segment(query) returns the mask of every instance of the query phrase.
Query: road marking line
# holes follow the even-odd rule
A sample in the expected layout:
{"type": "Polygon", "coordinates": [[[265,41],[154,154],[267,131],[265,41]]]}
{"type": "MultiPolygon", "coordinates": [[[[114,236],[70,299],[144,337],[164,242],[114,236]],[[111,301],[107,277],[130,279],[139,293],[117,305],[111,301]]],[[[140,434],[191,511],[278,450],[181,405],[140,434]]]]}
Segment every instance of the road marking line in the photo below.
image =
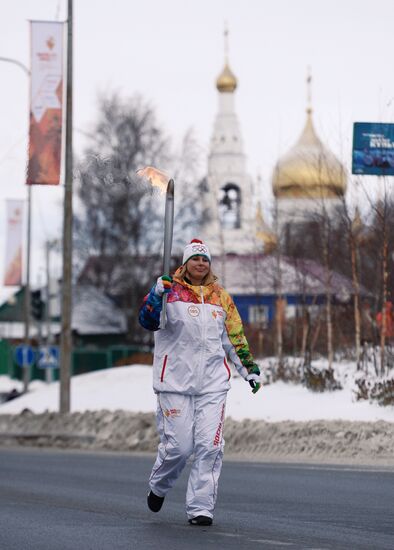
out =
{"type": "Polygon", "coordinates": [[[239,538],[245,541],[250,542],[261,543],[265,543],[263,544],[269,543],[273,545],[282,546],[292,546],[295,544],[294,543],[286,541],[275,540],[269,539],[251,539],[246,536],[242,534],[226,532],[215,531],[215,535],[217,535],[227,537],[239,538]]]}
{"type": "Polygon", "coordinates": [[[275,546],[293,546],[293,543],[289,542],[279,541],[268,539],[248,539],[248,541],[258,543],[264,543],[264,544],[268,543],[275,546]]]}

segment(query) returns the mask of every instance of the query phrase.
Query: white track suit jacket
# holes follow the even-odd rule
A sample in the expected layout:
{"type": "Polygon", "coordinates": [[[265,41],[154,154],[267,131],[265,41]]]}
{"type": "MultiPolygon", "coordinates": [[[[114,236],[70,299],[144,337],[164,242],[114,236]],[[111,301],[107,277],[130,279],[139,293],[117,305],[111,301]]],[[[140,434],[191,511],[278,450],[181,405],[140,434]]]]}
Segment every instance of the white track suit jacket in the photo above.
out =
{"type": "Polygon", "coordinates": [[[167,328],[158,330],[162,299],[155,294],[154,287],[146,298],[140,312],[140,322],[145,328],[155,331],[155,341],[153,385],[155,393],[166,392],[194,395],[227,391],[230,387],[231,372],[228,364],[232,362],[244,380],[248,374],[248,369],[254,366],[239,314],[230,295],[215,281],[205,286],[193,286],[178,278],[175,273],[173,285],[167,300],[167,328]]]}

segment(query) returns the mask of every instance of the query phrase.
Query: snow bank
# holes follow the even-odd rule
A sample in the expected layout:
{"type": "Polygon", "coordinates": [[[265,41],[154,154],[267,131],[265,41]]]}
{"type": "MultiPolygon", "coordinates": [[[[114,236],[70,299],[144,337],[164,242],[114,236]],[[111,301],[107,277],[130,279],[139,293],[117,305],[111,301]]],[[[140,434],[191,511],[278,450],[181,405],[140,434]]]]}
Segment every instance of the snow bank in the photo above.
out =
{"type": "MultiPolygon", "coordinates": [[[[252,394],[249,385],[239,377],[234,377],[227,401],[227,416],[231,416],[234,420],[242,420],[246,418],[271,422],[321,420],[376,421],[382,420],[394,423],[394,407],[380,407],[367,401],[355,402],[349,377],[349,383],[343,383],[344,389],[336,392],[314,393],[302,386],[279,382],[265,386],[256,394],[252,394]]],[[[71,412],[80,412],[106,409],[110,411],[121,410],[137,413],[154,412],[156,407],[156,399],[152,389],[152,367],[135,365],[104,370],[73,377],[71,381],[71,412]]],[[[59,383],[47,384],[40,382],[27,394],[9,402],[0,405],[0,414],[18,414],[26,408],[37,414],[47,411],[58,412],[59,402],[59,383]]],[[[343,378],[347,370],[343,369],[343,378]]]]}
{"type": "MultiPolygon", "coordinates": [[[[333,462],[394,465],[394,408],[353,401],[351,366],[342,369],[342,391],[314,393],[301,386],[278,382],[263,387],[256,395],[252,394],[249,385],[238,377],[233,378],[227,404],[227,416],[225,424],[226,456],[240,459],[333,462]]],[[[151,387],[151,367],[135,365],[110,369],[73,377],[71,382],[72,412],[66,415],[58,414],[59,384],[33,383],[29,393],[0,406],[0,445],[28,445],[97,450],[155,452],[158,443],[154,415],[156,400],[151,387]]]]}
{"type": "MultiPolygon", "coordinates": [[[[394,466],[394,424],[381,421],[376,423],[366,422],[322,421],[268,423],[264,421],[253,421],[245,419],[241,423],[227,417],[224,430],[226,456],[246,460],[279,460],[288,461],[330,463],[382,464],[394,466]]],[[[13,446],[18,445],[75,449],[138,452],[156,452],[158,441],[154,413],[135,413],[119,410],[117,411],[94,411],[61,415],[57,413],[45,413],[36,415],[28,412],[17,415],[0,415],[0,446],[13,446]]]]}

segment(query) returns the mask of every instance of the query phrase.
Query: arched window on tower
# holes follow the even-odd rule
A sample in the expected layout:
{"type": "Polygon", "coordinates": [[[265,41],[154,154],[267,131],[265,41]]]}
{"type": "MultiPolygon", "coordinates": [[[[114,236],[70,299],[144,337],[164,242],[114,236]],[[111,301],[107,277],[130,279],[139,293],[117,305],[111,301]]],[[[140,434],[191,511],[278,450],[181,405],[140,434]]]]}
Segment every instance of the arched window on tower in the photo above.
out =
{"type": "Polygon", "coordinates": [[[219,216],[223,229],[237,229],[241,227],[241,192],[238,186],[233,183],[228,183],[220,189],[219,196],[219,216]]]}

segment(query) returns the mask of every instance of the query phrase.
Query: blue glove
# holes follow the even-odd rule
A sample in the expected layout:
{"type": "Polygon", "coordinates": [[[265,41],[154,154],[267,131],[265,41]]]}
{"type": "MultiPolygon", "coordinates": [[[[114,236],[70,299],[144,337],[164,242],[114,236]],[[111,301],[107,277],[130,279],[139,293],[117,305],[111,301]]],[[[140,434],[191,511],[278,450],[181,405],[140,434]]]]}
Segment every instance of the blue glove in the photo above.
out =
{"type": "Polygon", "coordinates": [[[164,275],[165,276],[160,276],[157,280],[155,288],[155,292],[158,296],[162,296],[165,292],[167,294],[171,291],[172,285],[172,278],[164,275]]]}

